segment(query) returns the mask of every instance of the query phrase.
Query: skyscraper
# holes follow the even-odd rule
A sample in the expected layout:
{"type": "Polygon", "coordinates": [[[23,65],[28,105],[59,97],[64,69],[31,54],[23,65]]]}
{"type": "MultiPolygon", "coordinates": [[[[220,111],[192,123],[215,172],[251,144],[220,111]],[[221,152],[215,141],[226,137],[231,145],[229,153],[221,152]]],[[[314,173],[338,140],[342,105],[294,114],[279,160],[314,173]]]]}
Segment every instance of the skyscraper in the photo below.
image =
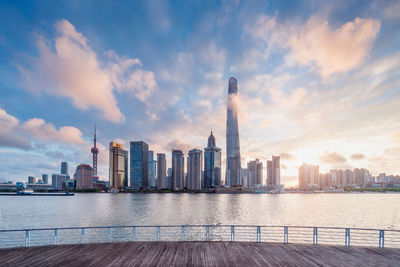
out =
{"type": "Polygon", "coordinates": [[[42,180],[44,184],[48,184],[48,174],[42,174],[42,180]]]}
{"type": "Polygon", "coordinates": [[[157,188],[159,189],[163,189],[167,188],[166,173],[166,159],[165,154],[161,153],[157,154],[157,188]]]}
{"type": "Polygon", "coordinates": [[[67,162],[61,162],[61,174],[63,174],[67,176],[69,175],[68,164],[67,162]]]}
{"type": "Polygon", "coordinates": [[[272,156],[272,175],[273,185],[275,186],[280,185],[280,157],[278,156],[272,156]]]}
{"type": "Polygon", "coordinates": [[[148,144],[142,141],[131,141],[130,144],[130,187],[133,189],[149,189],[148,168],[148,157],[149,159],[148,152],[148,144]]]}
{"type": "Polygon", "coordinates": [[[206,148],[204,148],[204,188],[209,188],[221,186],[221,149],[216,146],[215,138],[213,135],[212,130],[208,140],[208,144],[206,148]]]}
{"type": "Polygon", "coordinates": [[[93,157],[93,176],[96,176],[97,178],[97,156],[99,152],[99,150],[96,146],[96,126],[95,124],[94,131],[94,145],[91,150],[93,157]]]}
{"type": "Polygon", "coordinates": [[[150,150],[149,149],[148,156],[148,171],[149,187],[156,187],[156,162],[154,159],[154,152],[150,150]]]}
{"type": "Polygon", "coordinates": [[[229,80],[229,85],[227,107],[227,118],[226,135],[227,155],[226,174],[225,185],[229,187],[240,184],[240,171],[241,167],[240,148],[239,138],[238,119],[238,95],[237,80],[232,77],[229,80]]]}
{"type": "Polygon", "coordinates": [[[173,148],[172,153],[172,189],[175,190],[180,190],[184,189],[184,155],[182,151],[180,150],[174,150],[173,148]]]}
{"type": "Polygon", "coordinates": [[[263,184],[262,178],[263,176],[262,167],[263,169],[262,162],[259,161],[259,159],[257,159],[249,162],[248,161],[247,168],[247,183],[248,187],[252,187],[257,184],[263,184]]]}
{"type": "Polygon", "coordinates": [[[65,183],[66,179],[66,175],[60,174],[52,174],[52,189],[57,190],[62,190],[63,188],[63,184],[65,183]]]}
{"type": "Polygon", "coordinates": [[[318,165],[314,165],[302,164],[299,169],[299,188],[302,190],[308,189],[317,188],[318,184],[319,176],[319,167],[318,165]]]}
{"type": "Polygon", "coordinates": [[[187,180],[188,189],[191,190],[200,190],[201,188],[202,172],[202,151],[197,149],[193,149],[189,151],[187,166],[188,182],[187,180]]]}
{"type": "Polygon", "coordinates": [[[36,182],[36,178],[32,176],[28,176],[28,184],[35,184],[36,182]]]}
{"type": "Polygon", "coordinates": [[[273,185],[272,166],[272,162],[271,160],[267,160],[267,186],[272,187],[273,185]]]}
{"type": "Polygon", "coordinates": [[[109,177],[110,187],[114,187],[120,189],[128,186],[128,151],[124,150],[122,145],[115,142],[109,142],[109,177]]]}
{"type": "Polygon", "coordinates": [[[94,175],[93,169],[90,165],[86,164],[79,164],[76,169],[75,177],[76,179],[76,188],[79,189],[88,189],[93,188],[93,173],[94,175]]]}

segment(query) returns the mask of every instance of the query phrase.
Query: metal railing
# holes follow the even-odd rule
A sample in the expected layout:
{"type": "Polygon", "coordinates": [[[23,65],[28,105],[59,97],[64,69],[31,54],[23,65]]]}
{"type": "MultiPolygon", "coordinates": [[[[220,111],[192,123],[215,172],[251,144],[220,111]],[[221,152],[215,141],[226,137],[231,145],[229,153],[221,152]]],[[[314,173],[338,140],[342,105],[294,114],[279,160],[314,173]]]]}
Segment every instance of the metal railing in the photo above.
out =
{"type": "Polygon", "coordinates": [[[158,226],[121,226],[87,227],[51,228],[35,229],[0,230],[0,248],[15,247],[24,247],[49,245],[124,242],[147,241],[220,241],[243,242],[270,242],[283,243],[340,245],[351,246],[389,247],[400,248],[400,230],[388,230],[353,228],[325,227],[283,226],[227,225],[162,225],[158,226]]]}

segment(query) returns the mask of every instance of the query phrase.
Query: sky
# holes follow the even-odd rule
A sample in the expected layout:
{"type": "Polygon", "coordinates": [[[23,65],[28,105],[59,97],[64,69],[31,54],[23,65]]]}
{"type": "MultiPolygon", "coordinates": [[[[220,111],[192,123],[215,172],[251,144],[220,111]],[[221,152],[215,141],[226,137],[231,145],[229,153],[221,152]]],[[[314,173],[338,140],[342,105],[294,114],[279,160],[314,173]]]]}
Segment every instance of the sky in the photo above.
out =
{"type": "Polygon", "coordinates": [[[215,135],[217,146],[222,147],[223,171],[225,167],[226,103],[229,77],[238,78],[239,100],[239,125],[242,167],[249,161],[257,158],[264,162],[274,155],[280,155],[282,182],[289,186],[297,183],[298,168],[302,163],[319,164],[322,173],[334,168],[367,168],[373,173],[400,174],[400,1],[290,1],[71,1],[0,1],[0,180],[25,181],[29,175],[40,177],[42,173],[60,173],[60,161],[69,161],[71,174],[79,163],[92,163],[90,149],[93,142],[93,127],[96,122],[99,152],[99,176],[108,181],[108,142],[117,141],[129,148],[129,141],[143,140],[157,153],[166,153],[168,167],[171,160],[171,149],[182,149],[184,153],[193,148],[205,148],[211,129],[215,135]]]}

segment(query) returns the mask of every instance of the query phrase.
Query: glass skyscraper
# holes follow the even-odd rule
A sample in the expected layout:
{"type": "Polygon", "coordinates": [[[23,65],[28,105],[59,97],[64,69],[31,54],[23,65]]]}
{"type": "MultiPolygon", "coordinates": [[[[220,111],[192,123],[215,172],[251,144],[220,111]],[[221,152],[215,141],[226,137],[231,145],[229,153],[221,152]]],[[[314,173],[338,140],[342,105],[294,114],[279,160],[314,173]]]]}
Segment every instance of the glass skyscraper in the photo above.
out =
{"type": "Polygon", "coordinates": [[[172,189],[175,190],[183,190],[184,188],[185,183],[184,178],[184,155],[182,151],[180,150],[174,150],[173,148],[172,153],[172,189]]]}
{"type": "Polygon", "coordinates": [[[153,151],[149,151],[148,156],[148,171],[149,187],[156,187],[156,162],[154,159],[154,153],[153,151]]]}
{"type": "Polygon", "coordinates": [[[190,190],[200,190],[201,188],[202,174],[202,151],[197,149],[193,149],[189,151],[189,152],[187,164],[187,188],[190,190]]]}
{"type": "Polygon", "coordinates": [[[110,187],[114,187],[120,189],[128,186],[128,151],[124,150],[122,145],[115,142],[109,142],[109,177],[110,187]]]}
{"type": "Polygon", "coordinates": [[[69,175],[68,167],[68,163],[66,162],[61,162],[61,174],[63,174],[67,176],[69,175]]]}
{"type": "Polygon", "coordinates": [[[212,131],[208,139],[208,144],[204,151],[204,181],[203,188],[210,188],[217,187],[221,186],[221,149],[216,146],[215,138],[212,131]]]}
{"type": "Polygon", "coordinates": [[[131,141],[130,144],[130,187],[135,190],[140,189],[149,189],[148,168],[148,161],[149,155],[148,144],[142,141],[131,141]]]}

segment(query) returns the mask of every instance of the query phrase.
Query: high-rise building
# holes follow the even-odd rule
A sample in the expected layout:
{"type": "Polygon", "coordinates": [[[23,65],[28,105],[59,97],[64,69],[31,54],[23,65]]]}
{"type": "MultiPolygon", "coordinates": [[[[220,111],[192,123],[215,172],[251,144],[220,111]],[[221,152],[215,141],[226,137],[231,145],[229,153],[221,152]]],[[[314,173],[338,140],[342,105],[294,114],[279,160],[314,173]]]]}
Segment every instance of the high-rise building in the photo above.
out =
{"type": "Polygon", "coordinates": [[[109,179],[110,187],[118,188],[120,189],[128,186],[128,151],[124,150],[123,145],[115,142],[109,142],[109,179]]]}
{"type": "Polygon", "coordinates": [[[243,187],[249,187],[248,180],[248,169],[246,168],[242,168],[241,171],[241,183],[243,187]]]}
{"type": "Polygon", "coordinates": [[[154,152],[150,150],[149,149],[148,158],[148,171],[149,187],[156,187],[156,162],[154,159],[154,152]]]}
{"type": "Polygon", "coordinates": [[[184,189],[185,182],[184,179],[184,155],[182,151],[180,150],[174,150],[173,148],[172,153],[172,189],[175,190],[180,190],[184,189]]]}
{"type": "Polygon", "coordinates": [[[95,124],[94,131],[94,145],[91,149],[91,151],[93,158],[93,176],[97,177],[97,156],[99,152],[99,150],[96,146],[96,126],[95,124]]]}
{"type": "Polygon", "coordinates": [[[272,175],[273,185],[276,186],[280,185],[280,157],[278,156],[272,156],[272,175]]]}
{"type": "Polygon", "coordinates": [[[32,176],[28,176],[28,184],[35,184],[36,182],[36,178],[32,176]]]}
{"type": "Polygon", "coordinates": [[[255,185],[262,185],[263,183],[263,169],[262,162],[259,161],[259,159],[257,159],[247,163],[247,185],[248,187],[252,187],[255,185]]]}
{"type": "Polygon", "coordinates": [[[201,188],[202,174],[202,151],[197,149],[193,149],[189,151],[187,165],[187,188],[190,190],[200,190],[201,188]]]}
{"type": "Polygon", "coordinates": [[[302,190],[317,188],[318,187],[319,173],[319,166],[317,165],[312,165],[304,164],[304,163],[300,166],[299,171],[299,188],[302,190]]]}
{"type": "Polygon", "coordinates": [[[203,187],[206,188],[218,187],[222,185],[221,182],[221,149],[216,146],[215,138],[213,135],[212,130],[208,140],[208,144],[206,148],[204,148],[204,183],[203,187]]]}
{"type": "Polygon", "coordinates": [[[160,189],[165,189],[167,188],[166,171],[166,158],[164,153],[158,153],[157,156],[157,188],[160,189]]]}
{"type": "Polygon", "coordinates": [[[61,174],[63,174],[67,176],[69,175],[68,162],[61,162],[61,174]]]}
{"type": "Polygon", "coordinates": [[[46,174],[42,174],[42,178],[43,184],[48,184],[48,175],[46,174]]]}
{"type": "Polygon", "coordinates": [[[323,189],[331,185],[331,174],[329,173],[324,173],[326,174],[321,174],[319,175],[318,186],[319,189],[323,189]]]}
{"type": "Polygon", "coordinates": [[[93,176],[94,174],[93,169],[90,165],[86,164],[80,164],[76,167],[76,171],[74,176],[76,180],[76,188],[79,189],[88,189],[93,188],[93,176]]]}
{"type": "Polygon", "coordinates": [[[344,184],[343,174],[343,170],[338,170],[337,173],[337,185],[339,186],[343,186],[344,184]]]}
{"type": "Polygon", "coordinates": [[[227,152],[226,167],[226,172],[225,185],[228,187],[241,184],[240,177],[241,162],[240,151],[239,135],[238,120],[238,95],[237,80],[232,77],[229,80],[228,98],[227,105],[227,114],[226,137],[227,152]]]}
{"type": "Polygon", "coordinates": [[[173,189],[172,182],[172,168],[168,168],[167,173],[167,189],[173,190],[171,189],[173,189]]]}
{"type": "Polygon", "coordinates": [[[343,177],[344,185],[351,185],[353,182],[353,174],[352,170],[348,169],[346,169],[343,173],[343,177]]]}
{"type": "Polygon", "coordinates": [[[274,185],[273,183],[272,166],[272,162],[271,160],[267,160],[267,168],[266,166],[267,172],[267,186],[269,186],[270,187],[274,185]]]}
{"type": "Polygon", "coordinates": [[[148,144],[142,141],[131,141],[130,144],[130,187],[133,189],[149,189],[148,166],[148,161],[149,155],[148,144]]]}
{"type": "Polygon", "coordinates": [[[62,190],[64,185],[67,178],[66,175],[60,174],[52,174],[52,189],[55,190],[62,190]]]}

